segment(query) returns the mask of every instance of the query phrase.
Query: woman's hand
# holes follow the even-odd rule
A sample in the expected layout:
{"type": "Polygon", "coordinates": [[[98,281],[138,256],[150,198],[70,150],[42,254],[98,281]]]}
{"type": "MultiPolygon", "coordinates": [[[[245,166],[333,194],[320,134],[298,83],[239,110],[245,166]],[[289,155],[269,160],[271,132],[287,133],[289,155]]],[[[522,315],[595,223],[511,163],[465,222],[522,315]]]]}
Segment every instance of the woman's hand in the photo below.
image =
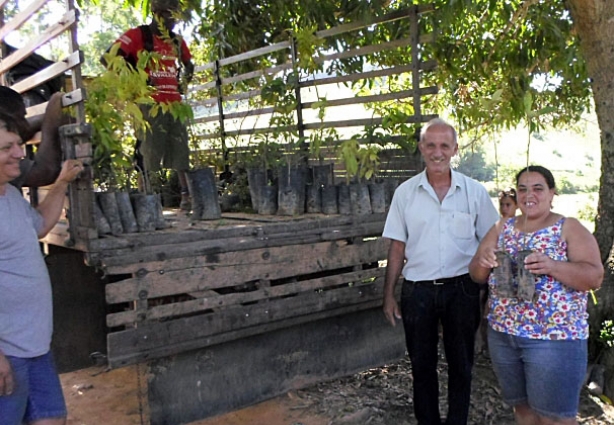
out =
{"type": "Polygon", "coordinates": [[[524,265],[525,265],[525,269],[536,275],[552,275],[557,262],[545,254],[540,252],[533,252],[525,258],[524,265]]]}
{"type": "Polygon", "coordinates": [[[480,249],[476,252],[475,257],[478,266],[488,269],[491,269],[499,266],[496,255],[496,249],[491,246],[480,246],[480,249]]]}

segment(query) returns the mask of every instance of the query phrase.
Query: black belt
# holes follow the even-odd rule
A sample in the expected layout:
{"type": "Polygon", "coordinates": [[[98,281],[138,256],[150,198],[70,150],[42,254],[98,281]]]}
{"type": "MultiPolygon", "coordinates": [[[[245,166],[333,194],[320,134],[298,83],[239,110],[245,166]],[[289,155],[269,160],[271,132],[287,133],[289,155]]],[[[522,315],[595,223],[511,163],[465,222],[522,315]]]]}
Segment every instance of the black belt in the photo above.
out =
{"type": "Polygon", "coordinates": [[[447,278],[434,279],[434,280],[415,281],[405,280],[405,282],[417,285],[435,285],[435,286],[448,284],[461,283],[471,279],[469,274],[465,274],[459,276],[447,278]]]}

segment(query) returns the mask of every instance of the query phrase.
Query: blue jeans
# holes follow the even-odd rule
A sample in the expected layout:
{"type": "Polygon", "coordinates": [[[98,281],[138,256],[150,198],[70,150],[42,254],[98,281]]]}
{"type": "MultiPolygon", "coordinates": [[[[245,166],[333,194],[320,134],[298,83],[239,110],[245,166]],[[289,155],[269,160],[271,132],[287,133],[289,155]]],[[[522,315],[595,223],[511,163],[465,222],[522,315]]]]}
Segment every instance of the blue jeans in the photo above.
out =
{"type": "Polygon", "coordinates": [[[544,340],[524,338],[488,329],[489,350],[495,372],[502,390],[503,399],[511,405],[527,404],[540,415],[552,418],[574,418],[578,411],[581,388],[585,377],[587,365],[587,340],[544,340]]]}
{"type": "Polygon", "coordinates": [[[401,307],[408,351],[412,366],[414,411],[419,425],[442,425],[439,409],[439,393],[437,368],[439,333],[439,323],[442,327],[444,348],[448,367],[448,402],[449,408],[445,425],[466,425],[468,418],[474,350],[475,335],[480,321],[479,294],[479,286],[471,280],[467,274],[453,282],[437,285],[405,282],[402,289],[401,307]]]}
{"type": "Polygon", "coordinates": [[[15,384],[13,393],[9,396],[0,396],[0,425],[17,425],[34,422],[43,419],[53,419],[67,416],[66,408],[61,386],[51,353],[33,358],[22,358],[7,356],[12,369],[15,384]]]}

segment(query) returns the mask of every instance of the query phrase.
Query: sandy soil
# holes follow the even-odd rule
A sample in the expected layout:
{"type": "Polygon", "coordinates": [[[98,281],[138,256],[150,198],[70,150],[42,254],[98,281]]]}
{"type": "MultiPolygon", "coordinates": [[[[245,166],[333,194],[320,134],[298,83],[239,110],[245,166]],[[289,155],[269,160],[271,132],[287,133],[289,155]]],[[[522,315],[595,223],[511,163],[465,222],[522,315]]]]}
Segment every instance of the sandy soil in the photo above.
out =
{"type": "MultiPolygon", "coordinates": [[[[188,425],[416,425],[415,419],[411,413],[411,377],[409,361],[402,358],[398,363],[368,370],[354,375],[315,385],[299,391],[294,391],[268,401],[240,410],[216,417],[194,422],[188,425]]],[[[136,365],[111,371],[99,367],[80,370],[61,376],[69,412],[68,425],[149,425],[144,382],[140,383],[136,365]]],[[[489,359],[479,355],[475,364],[469,425],[515,425],[511,409],[502,402],[489,359]]],[[[610,425],[614,423],[614,408],[589,395],[586,389],[582,391],[578,421],[582,425],[610,425]]],[[[445,362],[440,362],[440,376],[447,375],[445,362]]],[[[446,394],[445,381],[440,383],[440,394],[446,394]]],[[[445,411],[445,395],[440,400],[445,411]]]]}
{"type": "MultiPolygon", "coordinates": [[[[61,379],[68,409],[68,425],[139,425],[148,423],[147,416],[146,396],[142,387],[143,396],[139,397],[139,380],[136,367],[133,366],[110,371],[99,368],[89,368],[61,375],[61,379]]],[[[300,399],[292,392],[285,395],[238,411],[192,423],[190,425],[327,425],[331,421],[323,416],[306,412],[300,405],[300,399]]]]}

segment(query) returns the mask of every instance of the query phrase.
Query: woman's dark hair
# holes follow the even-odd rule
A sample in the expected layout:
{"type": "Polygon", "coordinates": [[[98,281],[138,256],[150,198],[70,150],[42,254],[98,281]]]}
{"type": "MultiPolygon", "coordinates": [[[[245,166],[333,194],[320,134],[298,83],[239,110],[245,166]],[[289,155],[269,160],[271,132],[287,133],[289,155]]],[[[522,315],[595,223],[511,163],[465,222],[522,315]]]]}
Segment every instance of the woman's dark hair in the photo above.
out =
{"type": "Polygon", "coordinates": [[[517,185],[521,175],[526,172],[535,172],[541,174],[545,179],[549,189],[555,189],[555,180],[550,170],[542,166],[536,165],[531,165],[524,168],[517,173],[515,180],[517,185]]]}
{"type": "Polygon", "coordinates": [[[514,202],[515,203],[517,204],[517,194],[515,189],[513,188],[507,188],[509,189],[499,191],[498,196],[499,201],[507,197],[511,198],[514,202]]]}

